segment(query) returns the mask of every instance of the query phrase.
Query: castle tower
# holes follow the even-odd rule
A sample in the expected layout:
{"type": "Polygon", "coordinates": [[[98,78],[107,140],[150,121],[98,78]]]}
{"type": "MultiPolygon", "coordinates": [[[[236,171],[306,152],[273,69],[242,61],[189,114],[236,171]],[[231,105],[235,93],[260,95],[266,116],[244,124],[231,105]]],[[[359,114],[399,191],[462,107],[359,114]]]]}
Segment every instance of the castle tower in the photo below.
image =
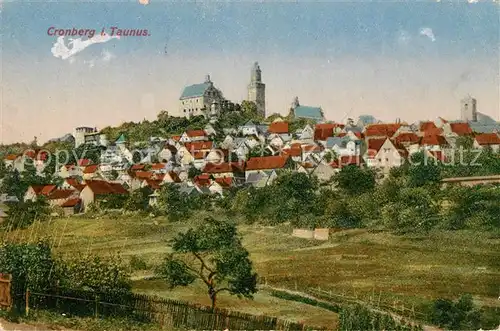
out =
{"type": "Polygon", "coordinates": [[[477,122],[477,100],[469,95],[465,98],[461,100],[461,120],[466,122],[468,121],[477,122]]]}
{"type": "Polygon", "coordinates": [[[257,62],[255,62],[251,72],[251,80],[248,86],[248,101],[252,101],[256,104],[258,113],[265,117],[265,85],[262,81],[261,74],[261,70],[257,62]]]}

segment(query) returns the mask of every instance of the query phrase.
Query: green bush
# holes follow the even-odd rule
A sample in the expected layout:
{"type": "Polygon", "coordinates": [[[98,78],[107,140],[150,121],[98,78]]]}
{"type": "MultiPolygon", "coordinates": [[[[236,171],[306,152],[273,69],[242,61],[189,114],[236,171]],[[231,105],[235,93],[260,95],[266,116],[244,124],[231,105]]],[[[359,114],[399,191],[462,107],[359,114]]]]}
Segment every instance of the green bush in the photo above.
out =
{"type": "Polygon", "coordinates": [[[148,266],[145,260],[139,256],[135,255],[134,254],[131,258],[129,263],[132,270],[144,270],[148,269],[148,266]]]}

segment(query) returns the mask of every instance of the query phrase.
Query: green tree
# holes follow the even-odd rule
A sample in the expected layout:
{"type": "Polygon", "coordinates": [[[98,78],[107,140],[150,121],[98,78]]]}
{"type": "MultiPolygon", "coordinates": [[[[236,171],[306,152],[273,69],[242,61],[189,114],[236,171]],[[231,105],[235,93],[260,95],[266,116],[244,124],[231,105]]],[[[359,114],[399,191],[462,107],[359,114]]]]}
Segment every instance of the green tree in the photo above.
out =
{"type": "Polygon", "coordinates": [[[9,212],[6,218],[6,222],[4,224],[5,227],[14,229],[19,228],[25,228],[31,225],[37,220],[41,221],[45,221],[49,218],[51,211],[50,207],[46,200],[42,197],[38,197],[36,201],[29,200],[25,202],[19,202],[14,204],[10,206],[9,212]]]}
{"type": "Polygon", "coordinates": [[[53,260],[50,247],[47,243],[40,242],[36,244],[18,243],[8,243],[0,247],[0,273],[11,274],[13,278],[13,286],[12,293],[14,296],[14,304],[18,306],[22,305],[25,293],[28,288],[32,291],[45,293],[53,286],[55,280],[54,273],[52,273],[55,264],[53,260]]]}
{"type": "Polygon", "coordinates": [[[334,176],[333,181],[345,192],[350,195],[355,195],[367,192],[372,190],[375,186],[375,175],[373,171],[369,169],[363,169],[358,167],[354,165],[349,165],[342,168],[340,172],[334,176]]]}
{"type": "Polygon", "coordinates": [[[202,171],[194,166],[192,163],[188,170],[188,178],[191,179],[192,179],[197,176],[202,174],[202,171]]]}
{"type": "Polygon", "coordinates": [[[179,221],[187,218],[191,215],[192,211],[188,202],[188,198],[187,194],[179,192],[178,188],[174,184],[166,183],[160,190],[159,195],[157,201],[157,208],[159,213],[166,216],[171,221],[179,221]]]}
{"type": "Polygon", "coordinates": [[[317,197],[315,193],[319,186],[319,182],[315,176],[309,176],[304,173],[285,171],[279,175],[273,183],[272,187],[275,197],[279,197],[279,201],[275,201],[274,206],[274,219],[278,221],[284,221],[294,219],[298,220],[302,216],[309,214],[314,213],[316,205],[316,201],[317,197]]]}
{"type": "Polygon", "coordinates": [[[382,208],[382,220],[389,228],[400,231],[414,231],[418,230],[426,232],[437,224],[439,217],[439,206],[434,200],[431,192],[425,188],[405,188],[400,191],[399,200],[389,203],[382,208]]]}
{"type": "Polygon", "coordinates": [[[431,313],[431,322],[441,327],[453,330],[467,330],[478,329],[480,325],[481,315],[479,310],[475,309],[471,294],[465,294],[458,299],[456,303],[448,299],[438,299],[434,301],[431,313]]]}
{"type": "Polygon", "coordinates": [[[112,256],[106,259],[88,254],[86,255],[79,255],[65,259],[61,259],[57,261],[57,274],[60,281],[60,286],[65,288],[87,290],[101,293],[112,292],[126,292],[131,290],[130,276],[124,264],[118,256],[112,256]]]}
{"type": "Polygon", "coordinates": [[[132,192],[128,197],[124,204],[124,209],[131,211],[142,210],[146,210],[149,206],[149,197],[154,191],[149,187],[143,187],[132,192]]]}
{"type": "Polygon", "coordinates": [[[206,218],[202,224],[196,228],[177,235],[172,242],[173,254],[167,256],[157,271],[158,275],[167,282],[170,287],[191,285],[195,280],[200,280],[206,285],[208,294],[212,303],[212,310],[216,305],[217,295],[221,292],[226,291],[233,295],[251,298],[256,291],[257,274],[253,270],[248,251],[243,246],[235,225],[229,222],[219,221],[212,218],[206,218]]]}
{"type": "Polygon", "coordinates": [[[410,165],[408,169],[409,185],[413,187],[419,187],[430,184],[438,184],[441,180],[441,168],[436,160],[428,158],[423,152],[419,152],[412,155],[410,165]]]}

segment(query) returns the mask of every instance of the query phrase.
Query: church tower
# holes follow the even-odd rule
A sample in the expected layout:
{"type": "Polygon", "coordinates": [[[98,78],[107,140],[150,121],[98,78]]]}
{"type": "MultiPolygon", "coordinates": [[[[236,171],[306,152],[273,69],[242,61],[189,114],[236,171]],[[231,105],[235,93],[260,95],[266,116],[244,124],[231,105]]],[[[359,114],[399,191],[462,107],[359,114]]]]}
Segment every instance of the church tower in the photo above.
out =
{"type": "Polygon", "coordinates": [[[265,85],[262,81],[261,74],[261,70],[257,62],[255,62],[251,72],[251,80],[248,86],[248,101],[252,101],[256,104],[258,113],[265,117],[265,85]]]}
{"type": "Polygon", "coordinates": [[[461,100],[461,120],[465,122],[469,121],[476,122],[477,122],[477,100],[469,95],[468,96],[461,100]]]}

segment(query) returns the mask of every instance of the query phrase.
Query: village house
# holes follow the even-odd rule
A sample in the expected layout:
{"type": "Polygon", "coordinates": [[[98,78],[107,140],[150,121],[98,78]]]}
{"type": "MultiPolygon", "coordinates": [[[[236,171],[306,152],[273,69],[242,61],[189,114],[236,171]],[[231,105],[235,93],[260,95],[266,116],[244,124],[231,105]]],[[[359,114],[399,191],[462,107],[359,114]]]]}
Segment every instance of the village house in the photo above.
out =
{"type": "Polygon", "coordinates": [[[64,165],[60,167],[57,173],[57,176],[63,178],[79,177],[83,177],[83,172],[81,167],[71,164],[67,164],[69,165],[64,165]]]}
{"type": "Polygon", "coordinates": [[[500,136],[496,133],[482,133],[484,134],[479,134],[475,136],[474,140],[473,147],[478,149],[482,149],[486,147],[490,147],[494,152],[499,152],[500,150],[500,136]]]}
{"type": "Polygon", "coordinates": [[[178,142],[185,143],[197,141],[204,141],[208,140],[208,136],[204,130],[188,130],[182,134],[178,142]]]}
{"type": "Polygon", "coordinates": [[[392,138],[401,126],[403,124],[397,123],[387,123],[389,124],[382,123],[377,124],[372,124],[365,127],[363,133],[364,137],[367,142],[372,139],[392,138]]]}
{"type": "Polygon", "coordinates": [[[82,208],[84,212],[87,212],[89,208],[93,203],[97,203],[100,199],[104,199],[108,196],[118,194],[122,195],[124,194],[128,194],[128,192],[121,184],[108,182],[100,180],[87,180],[85,183],[85,187],[80,193],[80,197],[82,204],[82,208]]]}
{"type": "Polygon", "coordinates": [[[47,196],[53,191],[57,189],[56,185],[51,184],[47,185],[30,185],[24,195],[23,200],[26,201],[36,201],[36,199],[40,196],[47,196]]]}
{"type": "Polygon", "coordinates": [[[60,206],[63,210],[65,216],[70,216],[77,213],[81,211],[81,199],[79,198],[71,198],[67,200],[60,206]]]}
{"type": "Polygon", "coordinates": [[[80,193],[78,190],[74,189],[56,189],[52,191],[47,195],[47,198],[49,205],[53,207],[56,206],[61,206],[68,200],[74,198],[78,198],[80,193]]]}
{"type": "Polygon", "coordinates": [[[274,170],[292,168],[294,167],[293,162],[288,156],[268,156],[266,157],[253,157],[249,159],[246,163],[245,170],[245,179],[247,180],[250,174],[263,171],[270,171],[274,170]]]}
{"type": "Polygon", "coordinates": [[[368,143],[368,149],[365,155],[365,161],[367,166],[381,169],[385,175],[387,174],[391,168],[400,166],[404,163],[408,153],[402,146],[397,146],[388,138],[379,138],[377,139],[370,139],[368,143]]]}
{"type": "Polygon", "coordinates": [[[89,180],[93,179],[102,178],[100,174],[99,167],[99,165],[88,165],[90,166],[86,166],[83,170],[83,179],[85,180],[89,180]]]}

